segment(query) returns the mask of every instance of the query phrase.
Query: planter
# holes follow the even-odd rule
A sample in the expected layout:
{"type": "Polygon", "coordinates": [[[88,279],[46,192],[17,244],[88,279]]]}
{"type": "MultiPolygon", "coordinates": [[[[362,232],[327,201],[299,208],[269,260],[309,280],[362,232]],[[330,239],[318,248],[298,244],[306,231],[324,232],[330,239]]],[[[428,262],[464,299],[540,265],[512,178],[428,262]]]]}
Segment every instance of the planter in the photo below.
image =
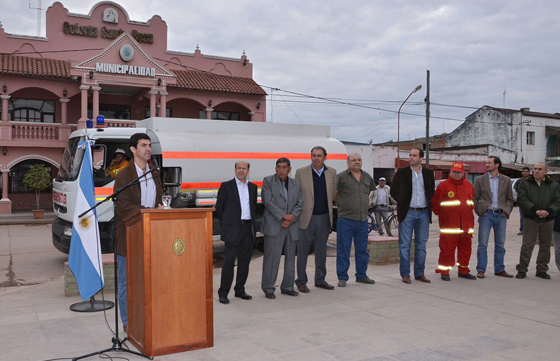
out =
{"type": "Polygon", "coordinates": [[[37,210],[32,210],[34,219],[43,219],[45,210],[44,209],[41,209],[37,210]]]}

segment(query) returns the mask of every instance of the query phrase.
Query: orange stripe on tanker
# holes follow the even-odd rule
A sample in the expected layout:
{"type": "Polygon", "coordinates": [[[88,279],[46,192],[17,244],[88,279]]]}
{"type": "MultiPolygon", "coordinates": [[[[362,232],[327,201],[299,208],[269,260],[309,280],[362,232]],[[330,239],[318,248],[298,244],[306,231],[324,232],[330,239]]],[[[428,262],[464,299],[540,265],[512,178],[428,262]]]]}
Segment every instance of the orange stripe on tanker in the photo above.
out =
{"type": "MultiPolygon", "coordinates": [[[[289,153],[267,152],[193,152],[171,151],[164,151],[161,156],[165,159],[240,159],[273,159],[275,160],[281,157],[285,157],[291,159],[310,159],[310,153],[289,153]]],[[[328,154],[328,160],[347,160],[347,154],[337,153],[339,154],[328,154]]]]}
{"type": "MultiPolygon", "coordinates": [[[[182,183],[181,185],[181,189],[182,191],[189,190],[210,189],[219,189],[220,186],[222,182],[200,182],[196,183],[182,183]]],[[[262,181],[258,181],[260,182],[251,182],[257,185],[258,187],[262,187],[262,181]]]]}

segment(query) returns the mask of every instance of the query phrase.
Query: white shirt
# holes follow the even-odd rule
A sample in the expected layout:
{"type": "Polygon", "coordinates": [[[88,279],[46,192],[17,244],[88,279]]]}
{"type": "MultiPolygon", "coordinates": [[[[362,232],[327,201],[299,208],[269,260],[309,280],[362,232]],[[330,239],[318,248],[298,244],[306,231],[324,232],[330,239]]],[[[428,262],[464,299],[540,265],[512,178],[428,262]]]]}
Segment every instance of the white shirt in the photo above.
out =
{"type": "Polygon", "coordinates": [[[236,182],[240,200],[241,208],[241,220],[250,220],[251,218],[250,203],[249,198],[248,183],[247,179],[243,184],[236,176],[235,178],[236,182]]]}
{"type": "Polygon", "coordinates": [[[139,180],[141,188],[141,205],[147,208],[154,208],[156,203],[156,186],[149,168],[149,164],[146,164],[146,171],[142,170],[136,163],[134,163],[136,168],[137,174],[140,178],[145,172],[149,172],[146,176],[139,180]]]}
{"type": "Polygon", "coordinates": [[[425,193],[424,182],[422,172],[422,167],[418,174],[411,166],[412,174],[412,195],[410,205],[410,207],[415,208],[424,208],[428,207],[425,193]]]}
{"type": "Polygon", "coordinates": [[[317,176],[321,177],[322,173],[323,174],[325,167],[325,165],[323,165],[323,167],[318,171],[312,166],[313,171],[315,172],[317,176]]]}
{"type": "Polygon", "coordinates": [[[377,201],[377,205],[388,205],[386,189],[388,189],[385,187],[379,187],[377,190],[378,194],[377,201]]]}

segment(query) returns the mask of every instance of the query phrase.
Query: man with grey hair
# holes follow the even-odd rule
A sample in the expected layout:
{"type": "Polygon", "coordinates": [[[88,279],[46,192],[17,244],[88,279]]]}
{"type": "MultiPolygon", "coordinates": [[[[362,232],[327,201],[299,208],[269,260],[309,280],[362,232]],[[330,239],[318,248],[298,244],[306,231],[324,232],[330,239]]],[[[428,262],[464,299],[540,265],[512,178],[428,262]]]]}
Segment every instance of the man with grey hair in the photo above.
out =
{"type": "Polygon", "coordinates": [[[348,280],[348,271],[350,264],[350,256],[352,241],[354,241],[355,252],[356,282],[374,285],[375,281],[369,278],[366,273],[370,256],[367,251],[368,235],[368,223],[369,193],[375,189],[375,183],[370,175],[361,169],[362,165],[362,156],[357,153],[352,153],[347,158],[348,169],[337,175],[335,200],[338,206],[337,237],[337,265],[338,287],[345,287],[348,280]]]}
{"type": "Polygon", "coordinates": [[[291,170],[291,161],[283,156],[276,161],[275,174],[265,177],[263,181],[261,196],[264,207],[263,221],[264,245],[262,276],[261,287],[267,299],[275,299],[275,286],[283,249],[285,254],[283,279],[280,287],[281,293],[291,296],[297,296],[298,292],[294,290],[295,272],[295,261],[296,243],[299,239],[300,235],[299,219],[303,208],[303,198],[300,183],[296,180],[289,177],[291,170]]]}
{"type": "Polygon", "coordinates": [[[545,162],[535,164],[532,176],[520,183],[518,194],[518,205],[524,216],[523,237],[520,255],[520,260],[516,268],[518,272],[516,278],[521,279],[526,278],[528,267],[537,238],[539,239],[539,249],[536,264],[536,277],[544,279],[550,279],[550,275],[547,272],[550,259],[550,253],[555,217],[560,210],[560,191],[558,183],[554,182],[547,174],[549,170],[545,162]]]}

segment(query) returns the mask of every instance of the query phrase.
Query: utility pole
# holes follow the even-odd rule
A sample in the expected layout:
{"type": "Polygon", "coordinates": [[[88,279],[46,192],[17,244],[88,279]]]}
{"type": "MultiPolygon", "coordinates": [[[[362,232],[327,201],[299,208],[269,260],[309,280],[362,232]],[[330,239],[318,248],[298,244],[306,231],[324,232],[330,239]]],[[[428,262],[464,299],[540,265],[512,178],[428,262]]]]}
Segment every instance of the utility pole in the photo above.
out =
{"type": "Polygon", "coordinates": [[[425,156],[426,162],[426,168],[429,168],[429,147],[430,149],[429,142],[429,129],[430,107],[430,72],[431,71],[427,70],[427,81],[426,96],[425,100],[426,104],[426,153],[425,151],[426,158],[425,156]]]}

